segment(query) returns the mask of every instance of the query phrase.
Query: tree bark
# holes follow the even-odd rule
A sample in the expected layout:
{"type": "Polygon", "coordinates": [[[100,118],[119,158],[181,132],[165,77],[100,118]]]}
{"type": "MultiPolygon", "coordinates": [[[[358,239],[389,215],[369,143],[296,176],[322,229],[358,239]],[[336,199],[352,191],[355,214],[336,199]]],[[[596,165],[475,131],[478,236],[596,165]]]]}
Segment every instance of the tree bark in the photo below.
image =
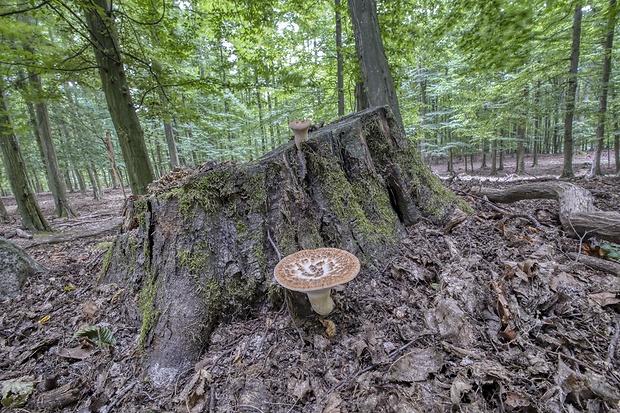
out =
{"type": "MultiPolygon", "coordinates": [[[[54,200],[56,216],[60,217],[75,216],[76,212],[69,202],[66,194],[67,190],[62,177],[52,137],[47,106],[45,100],[40,100],[35,103],[37,135],[43,156],[43,160],[45,164],[48,183],[50,191],[54,200]]],[[[43,91],[40,74],[28,72],[31,88],[41,95],[43,91]]]]}
{"type": "Polygon", "coordinates": [[[111,132],[106,132],[105,144],[112,171],[112,178],[114,190],[116,187],[116,183],[115,178],[117,179],[121,187],[124,198],[127,199],[127,197],[124,186],[123,181],[115,161],[115,157],[111,140],[111,132]]]}
{"type": "Polygon", "coordinates": [[[345,111],[344,88],[344,58],[342,52],[342,26],[340,9],[341,7],[341,0],[334,0],[335,9],[336,37],[337,70],[337,89],[338,111],[338,116],[340,117],[344,116],[345,111]]]}
{"type": "Polygon", "coordinates": [[[610,0],[609,5],[608,18],[606,30],[606,36],[603,43],[604,49],[604,53],[602,77],[602,81],[599,101],[598,116],[598,123],[596,133],[596,141],[594,157],[590,173],[590,177],[602,175],[601,164],[601,156],[603,149],[603,143],[605,132],[605,126],[607,107],[607,101],[610,76],[612,68],[612,55],[614,31],[617,13],[616,0],[610,0]]]}
{"type": "Polygon", "coordinates": [[[480,188],[473,194],[487,197],[491,202],[508,203],[526,199],[553,199],[558,201],[560,221],[563,229],[572,236],[585,237],[595,236],[616,243],[620,243],[620,212],[601,211],[594,207],[593,198],[589,191],[567,182],[541,182],[521,185],[502,190],[486,188],[480,188]]]}
{"type": "Polygon", "coordinates": [[[395,86],[382,41],[378,20],[375,0],[348,0],[349,7],[355,38],[355,44],[363,81],[363,87],[366,92],[370,106],[390,105],[399,125],[404,130],[404,126],[401,115],[395,86]]]}
{"type": "Polygon", "coordinates": [[[153,173],[144,139],[143,131],[139,122],[127,82],[121,52],[116,37],[116,31],[112,16],[111,3],[107,0],[88,0],[84,3],[83,8],[92,41],[99,72],[109,111],[116,130],[127,171],[130,186],[134,195],[145,194],[149,183],[153,182],[153,173]]]}
{"type": "Polygon", "coordinates": [[[0,198],[0,220],[4,222],[6,222],[9,220],[8,213],[4,204],[2,200],[0,198]]]}
{"type": "MultiPolygon", "coordinates": [[[[301,250],[327,246],[345,249],[357,255],[366,266],[359,278],[363,282],[372,272],[385,266],[385,261],[397,253],[398,240],[406,236],[406,227],[423,218],[439,223],[447,219],[457,207],[469,208],[440,184],[409,144],[388,107],[370,109],[345,118],[312,133],[302,147],[307,163],[307,175],[299,179],[297,149],[293,143],[286,144],[256,161],[244,164],[203,164],[192,172],[176,172],[153,184],[149,196],[129,201],[121,233],[111,250],[103,282],[115,282],[125,286],[127,297],[139,296],[139,300],[127,299],[127,313],[136,317],[126,321],[142,323],[140,342],[147,356],[148,375],[158,385],[171,383],[179,372],[196,362],[210,339],[210,332],[224,317],[250,315],[257,307],[277,301],[279,288],[272,286],[272,271],[279,258],[269,240],[285,255],[301,250]]],[[[292,294],[295,310],[299,313],[309,309],[305,295],[292,294]]]]}
{"type": "Polygon", "coordinates": [[[9,114],[8,102],[5,100],[4,90],[0,88],[0,144],[3,160],[21,218],[22,226],[26,229],[40,231],[51,231],[51,228],[40,209],[35,196],[28,184],[28,179],[26,173],[26,166],[17,137],[12,130],[12,123],[9,114]]]}
{"type": "Polygon", "coordinates": [[[580,2],[576,5],[573,21],[571,54],[570,59],[570,67],[568,77],[568,85],[566,95],[566,107],[564,121],[564,160],[563,171],[561,177],[568,178],[574,176],[572,163],[573,161],[573,121],[577,88],[577,77],[580,49],[581,19],[582,21],[582,7],[580,2]]]}

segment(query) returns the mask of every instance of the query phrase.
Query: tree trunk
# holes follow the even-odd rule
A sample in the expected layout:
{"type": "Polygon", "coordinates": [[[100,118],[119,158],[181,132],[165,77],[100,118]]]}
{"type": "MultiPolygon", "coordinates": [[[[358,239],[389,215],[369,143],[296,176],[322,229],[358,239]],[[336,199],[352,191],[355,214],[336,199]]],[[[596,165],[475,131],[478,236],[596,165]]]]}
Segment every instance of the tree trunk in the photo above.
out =
{"type": "Polygon", "coordinates": [[[338,111],[338,116],[340,117],[344,116],[345,111],[344,88],[344,58],[342,52],[342,26],[340,9],[341,9],[341,0],[334,0],[335,3],[336,41],[337,69],[337,89],[338,111]]]}
{"type": "Polygon", "coordinates": [[[123,195],[126,200],[127,196],[126,194],[124,185],[119,171],[115,161],[114,153],[111,140],[111,132],[106,132],[105,144],[109,160],[111,165],[112,171],[112,175],[113,187],[116,188],[116,184],[115,177],[118,181],[122,190],[123,195]]]}
{"type": "Polygon", "coordinates": [[[115,127],[125,162],[130,186],[134,195],[145,194],[149,183],[153,182],[153,171],[149,160],[142,130],[133,104],[124,69],[122,58],[116,36],[116,31],[112,16],[111,3],[107,0],[89,0],[83,7],[90,34],[102,84],[110,114],[115,127]]]}
{"type": "Polygon", "coordinates": [[[526,199],[553,199],[559,202],[559,215],[562,228],[570,235],[587,238],[594,236],[616,243],[620,243],[620,212],[601,211],[595,208],[593,198],[589,191],[567,182],[544,182],[521,185],[502,190],[500,189],[480,188],[474,195],[485,196],[492,202],[509,203],[526,199]]]}
{"type": "Polygon", "coordinates": [[[614,121],[614,148],[615,166],[615,170],[616,174],[620,174],[620,125],[618,121],[616,121],[618,120],[614,121]]]}
{"type": "MultiPolygon", "coordinates": [[[[423,219],[442,222],[458,207],[468,208],[440,184],[405,138],[389,108],[370,109],[343,119],[312,133],[302,147],[307,163],[307,173],[302,181],[299,177],[297,148],[290,142],[254,162],[242,164],[204,164],[190,174],[156,182],[149,196],[129,201],[121,234],[110,251],[103,281],[121,283],[126,289],[127,298],[139,295],[139,300],[127,299],[127,315],[133,314],[142,325],[140,343],[146,355],[148,375],[156,385],[172,384],[179,373],[195,363],[210,340],[210,333],[221,320],[232,315],[252,314],[255,308],[278,300],[280,289],[273,285],[273,269],[279,258],[270,241],[285,255],[301,250],[327,246],[343,248],[357,255],[365,267],[360,277],[384,268],[386,260],[398,253],[398,241],[407,234],[405,227],[423,219]]],[[[305,295],[291,294],[297,314],[309,309],[305,295]]]]}
{"type": "Polygon", "coordinates": [[[9,220],[8,213],[4,204],[2,200],[0,198],[0,221],[6,222],[9,220]]]}
{"type": "Polygon", "coordinates": [[[602,175],[601,164],[601,156],[603,148],[603,143],[605,131],[605,126],[607,107],[607,100],[610,76],[612,68],[612,56],[614,29],[616,22],[617,11],[616,0],[609,0],[609,8],[606,35],[605,39],[603,43],[604,47],[604,54],[601,89],[599,101],[598,116],[598,123],[596,133],[596,143],[594,157],[590,173],[590,177],[602,175]]]}
{"type": "Polygon", "coordinates": [[[349,7],[355,38],[355,44],[363,81],[363,87],[366,92],[370,106],[390,105],[400,127],[405,131],[400,111],[394,82],[385,53],[378,22],[375,0],[348,0],[349,7]]]}
{"type": "Polygon", "coordinates": [[[169,109],[168,100],[163,89],[163,87],[160,95],[163,107],[165,112],[164,117],[164,130],[169,153],[169,158],[170,168],[172,169],[180,167],[180,161],[171,121],[170,115],[168,112],[169,109]]]}
{"type": "Polygon", "coordinates": [[[574,176],[572,163],[573,161],[573,119],[574,115],[577,86],[577,77],[580,49],[580,38],[581,30],[582,8],[581,3],[578,3],[575,9],[572,33],[572,43],[570,61],[570,68],[568,76],[568,84],[566,96],[566,107],[564,121],[564,160],[563,171],[561,177],[568,178],[574,176]]]}
{"type": "Polygon", "coordinates": [[[89,165],[87,169],[93,192],[93,197],[96,201],[101,199],[103,194],[96,171],[92,164],[90,165],[89,165]]]}
{"type": "Polygon", "coordinates": [[[28,179],[26,175],[26,167],[17,137],[12,130],[12,123],[9,114],[8,102],[5,100],[4,90],[0,88],[0,146],[2,151],[3,161],[6,170],[22,221],[22,225],[25,229],[41,231],[51,231],[51,228],[42,213],[40,209],[34,194],[28,185],[28,179]]]}
{"type": "MultiPolygon", "coordinates": [[[[35,103],[37,128],[40,147],[43,154],[43,160],[45,164],[48,183],[50,191],[54,200],[56,216],[60,217],[75,216],[76,213],[68,201],[66,194],[66,187],[62,178],[52,137],[47,106],[45,101],[41,100],[35,103]]],[[[40,74],[37,74],[29,72],[29,81],[32,88],[40,95],[43,91],[40,74]]]]}
{"type": "Polygon", "coordinates": [[[491,158],[491,166],[490,175],[493,176],[497,176],[497,139],[493,139],[492,141],[491,158]]]}

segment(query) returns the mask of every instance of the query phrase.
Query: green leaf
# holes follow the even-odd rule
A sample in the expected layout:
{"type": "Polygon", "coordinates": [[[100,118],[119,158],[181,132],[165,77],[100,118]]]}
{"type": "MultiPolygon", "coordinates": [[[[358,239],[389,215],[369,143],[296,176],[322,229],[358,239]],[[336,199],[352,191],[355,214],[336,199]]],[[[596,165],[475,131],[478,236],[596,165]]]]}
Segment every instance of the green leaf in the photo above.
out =
{"type": "Polygon", "coordinates": [[[3,385],[2,392],[2,400],[1,402],[2,406],[10,408],[19,408],[25,405],[30,395],[34,390],[34,383],[31,381],[19,381],[21,379],[7,380],[3,385]]]}
{"type": "Polygon", "coordinates": [[[105,327],[94,325],[85,327],[77,331],[74,335],[72,339],[76,339],[80,337],[86,337],[97,344],[100,348],[115,344],[116,340],[111,331],[105,327]]]}

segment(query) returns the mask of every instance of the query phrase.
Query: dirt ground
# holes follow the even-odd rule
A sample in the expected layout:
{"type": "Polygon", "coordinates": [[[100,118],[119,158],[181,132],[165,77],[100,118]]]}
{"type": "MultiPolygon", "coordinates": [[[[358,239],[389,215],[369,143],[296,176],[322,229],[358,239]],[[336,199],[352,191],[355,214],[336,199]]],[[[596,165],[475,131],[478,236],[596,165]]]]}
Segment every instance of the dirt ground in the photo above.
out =
{"type": "MultiPolygon", "coordinates": [[[[620,412],[620,274],[593,269],[568,256],[595,250],[596,243],[566,237],[560,227],[556,202],[545,200],[521,201],[495,208],[486,201],[465,195],[475,180],[460,174],[447,183],[473,207],[475,213],[449,232],[423,221],[409,228],[409,237],[401,243],[401,253],[388,262],[372,263],[341,291],[333,292],[337,309],[324,320],[314,316],[293,319],[286,309],[267,303],[252,317],[228,320],[216,329],[202,359],[195,367],[183,373],[171,388],[155,388],[140,366],[141,356],[137,344],[139,328],[122,324],[124,306],[118,299],[120,286],[96,284],[105,253],[121,221],[123,198],[119,190],[109,190],[101,201],[93,201],[90,194],[72,193],[69,198],[81,215],[73,219],[49,219],[58,233],[38,235],[31,239],[20,237],[13,199],[3,198],[13,222],[0,225],[0,234],[21,247],[50,271],[29,279],[20,296],[0,301],[0,389],[13,382],[32,383],[35,388],[23,409],[0,408],[0,411],[122,412],[620,412]],[[87,325],[98,325],[111,330],[117,343],[101,350],[84,340],[72,339],[75,332],[87,325]],[[535,225],[525,214],[535,218],[540,225],[535,225]]],[[[620,210],[620,177],[601,180],[576,179],[571,182],[591,189],[600,210],[620,210]]],[[[529,177],[560,174],[561,157],[541,157],[541,166],[526,170],[529,177]]],[[[517,183],[507,158],[505,173],[485,186],[506,187],[517,183]]],[[[49,218],[54,205],[49,194],[41,194],[38,200],[49,218]]],[[[575,171],[587,170],[588,158],[576,158],[575,171]]],[[[432,167],[438,174],[445,174],[445,164],[432,167]]],[[[477,175],[486,176],[489,172],[476,170],[477,175]]]]}

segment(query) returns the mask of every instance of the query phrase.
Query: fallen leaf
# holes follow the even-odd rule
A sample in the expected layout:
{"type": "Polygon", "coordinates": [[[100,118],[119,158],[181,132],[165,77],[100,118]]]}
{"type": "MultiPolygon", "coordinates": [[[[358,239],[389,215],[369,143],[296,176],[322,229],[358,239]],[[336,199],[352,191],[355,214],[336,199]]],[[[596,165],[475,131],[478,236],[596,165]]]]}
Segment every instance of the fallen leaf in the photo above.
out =
{"type": "Polygon", "coordinates": [[[402,356],[395,361],[390,368],[387,376],[389,380],[399,382],[416,382],[426,380],[430,374],[436,373],[440,371],[443,365],[443,356],[431,347],[421,349],[416,349],[402,356]]]}
{"type": "Polygon", "coordinates": [[[472,384],[464,379],[463,378],[460,373],[455,379],[452,384],[450,390],[450,396],[452,404],[456,406],[460,404],[463,394],[467,393],[473,388],[472,384]]]}
{"type": "Polygon", "coordinates": [[[46,322],[50,320],[51,319],[50,315],[47,315],[45,316],[37,322],[41,324],[46,322]]]}
{"type": "Polygon", "coordinates": [[[530,401],[526,398],[516,393],[512,392],[507,392],[505,401],[504,402],[508,412],[513,411],[521,411],[522,409],[531,405],[530,401]]]}
{"type": "Polygon", "coordinates": [[[614,305],[620,303],[620,298],[617,297],[615,293],[609,292],[598,292],[600,293],[589,294],[588,297],[590,299],[600,306],[603,307],[610,305],[614,305]]]}
{"type": "Polygon", "coordinates": [[[93,353],[94,349],[93,347],[83,347],[79,347],[69,348],[57,348],[56,354],[60,357],[71,359],[83,360],[89,357],[93,353]]]}
{"type": "Polygon", "coordinates": [[[98,308],[97,303],[93,300],[87,300],[82,306],[82,311],[84,312],[87,317],[92,318],[96,315],[98,308]]]}

